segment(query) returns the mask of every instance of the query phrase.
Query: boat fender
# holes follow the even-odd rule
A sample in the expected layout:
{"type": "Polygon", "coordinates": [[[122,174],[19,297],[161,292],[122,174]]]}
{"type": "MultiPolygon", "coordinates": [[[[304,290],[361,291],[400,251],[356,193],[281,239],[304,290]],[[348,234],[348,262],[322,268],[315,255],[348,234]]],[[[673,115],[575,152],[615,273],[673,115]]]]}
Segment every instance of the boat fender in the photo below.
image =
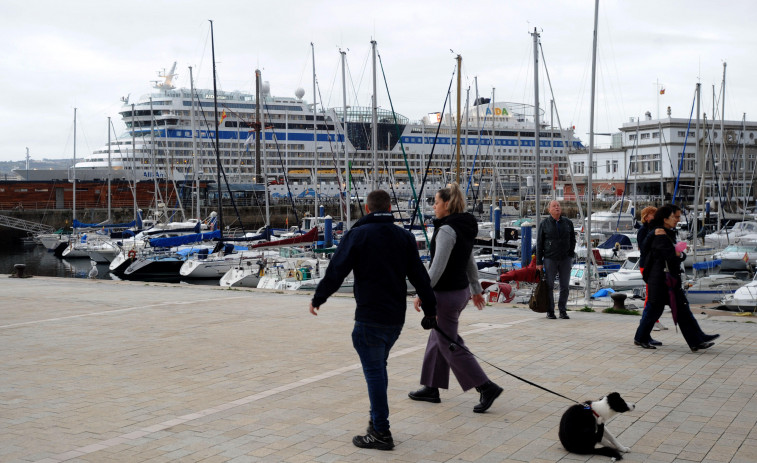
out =
{"type": "Polygon", "coordinates": [[[134,260],[135,259],[137,254],[136,250],[132,249],[128,251],[128,257],[130,260],[134,260]]]}

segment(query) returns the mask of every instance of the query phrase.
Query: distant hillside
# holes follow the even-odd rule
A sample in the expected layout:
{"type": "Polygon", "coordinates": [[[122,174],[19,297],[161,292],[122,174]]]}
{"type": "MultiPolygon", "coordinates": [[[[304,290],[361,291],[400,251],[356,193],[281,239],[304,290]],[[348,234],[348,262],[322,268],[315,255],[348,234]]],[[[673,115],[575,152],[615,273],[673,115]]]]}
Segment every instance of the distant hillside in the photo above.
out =
{"type": "MultiPolygon", "coordinates": [[[[32,169],[44,170],[53,169],[65,169],[71,166],[72,162],[72,159],[47,159],[37,160],[31,159],[29,162],[29,168],[32,169]]],[[[0,161],[0,178],[10,177],[15,175],[12,172],[13,169],[26,169],[26,161],[0,161]]]]}

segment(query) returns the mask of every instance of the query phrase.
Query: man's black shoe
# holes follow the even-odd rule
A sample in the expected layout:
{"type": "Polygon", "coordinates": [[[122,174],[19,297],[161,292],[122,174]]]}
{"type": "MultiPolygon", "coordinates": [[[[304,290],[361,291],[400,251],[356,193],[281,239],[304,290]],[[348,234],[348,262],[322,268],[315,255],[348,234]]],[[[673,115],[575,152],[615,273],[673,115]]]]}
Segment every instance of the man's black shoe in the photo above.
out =
{"type": "Polygon", "coordinates": [[[554,313],[547,313],[546,318],[549,319],[556,319],[556,317],[554,313]]]}
{"type": "Polygon", "coordinates": [[[475,389],[480,393],[480,403],[473,407],[473,411],[476,413],[483,413],[489,409],[493,403],[495,399],[497,399],[503,391],[503,388],[490,381],[488,381],[483,385],[475,389]]]}
{"type": "Polygon", "coordinates": [[[438,388],[428,387],[425,386],[418,390],[408,393],[408,397],[413,400],[420,401],[424,401],[434,403],[439,403],[441,402],[438,388]]]}
{"type": "Polygon", "coordinates": [[[701,349],[707,349],[713,346],[715,342],[703,342],[695,346],[691,346],[690,348],[692,352],[695,352],[701,349]]]}
{"type": "Polygon", "coordinates": [[[715,340],[719,338],[721,336],[718,334],[709,335],[705,334],[702,338],[702,341],[705,342],[710,342],[715,340]]]}
{"type": "Polygon", "coordinates": [[[365,436],[354,436],[352,441],[354,445],[360,448],[364,448],[382,450],[392,450],[394,446],[393,439],[390,431],[382,432],[376,431],[371,424],[365,436]]]}
{"type": "Polygon", "coordinates": [[[637,346],[639,346],[645,349],[656,349],[656,347],[646,342],[642,342],[634,340],[634,344],[637,346]]]}
{"type": "Polygon", "coordinates": [[[661,346],[664,344],[660,341],[654,340],[655,339],[650,339],[650,340],[648,343],[649,345],[654,346],[661,346]]]}
{"type": "Polygon", "coordinates": [[[566,312],[561,312],[559,316],[560,319],[570,319],[566,312]]]}

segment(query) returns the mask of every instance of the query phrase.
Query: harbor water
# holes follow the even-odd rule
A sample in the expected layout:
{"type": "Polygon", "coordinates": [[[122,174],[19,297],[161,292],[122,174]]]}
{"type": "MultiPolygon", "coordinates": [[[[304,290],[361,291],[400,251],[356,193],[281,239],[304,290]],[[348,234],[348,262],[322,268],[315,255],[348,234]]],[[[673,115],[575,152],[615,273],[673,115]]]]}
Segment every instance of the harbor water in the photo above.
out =
{"type": "MultiPolygon", "coordinates": [[[[0,252],[0,275],[12,275],[16,264],[26,264],[24,271],[25,275],[68,278],[90,278],[92,267],[91,261],[86,258],[67,259],[58,257],[40,245],[24,245],[17,242],[5,245],[0,252]]],[[[117,278],[111,275],[107,264],[96,264],[97,274],[94,278],[108,280],[117,278]]],[[[218,285],[218,280],[189,280],[181,282],[202,285],[218,285]]]]}

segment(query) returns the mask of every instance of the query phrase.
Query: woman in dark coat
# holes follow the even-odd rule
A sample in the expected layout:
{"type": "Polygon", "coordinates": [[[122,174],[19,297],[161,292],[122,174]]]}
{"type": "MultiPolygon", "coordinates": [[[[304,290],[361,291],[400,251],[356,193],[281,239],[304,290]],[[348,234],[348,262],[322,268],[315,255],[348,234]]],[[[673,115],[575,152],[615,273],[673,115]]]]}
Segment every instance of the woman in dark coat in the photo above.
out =
{"type": "Polygon", "coordinates": [[[670,305],[676,320],[687,343],[692,351],[713,347],[713,342],[719,335],[707,335],[703,333],[692,313],[682,287],[682,276],[681,265],[686,256],[675,248],[675,228],[679,220],[674,207],[663,206],[657,210],[650,227],[655,231],[646,238],[652,242],[647,244],[648,253],[646,257],[645,270],[647,285],[647,303],[634,339],[635,344],[647,349],[652,349],[656,347],[649,344],[651,331],[655,321],[661,315],[665,305],[670,305]]]}

